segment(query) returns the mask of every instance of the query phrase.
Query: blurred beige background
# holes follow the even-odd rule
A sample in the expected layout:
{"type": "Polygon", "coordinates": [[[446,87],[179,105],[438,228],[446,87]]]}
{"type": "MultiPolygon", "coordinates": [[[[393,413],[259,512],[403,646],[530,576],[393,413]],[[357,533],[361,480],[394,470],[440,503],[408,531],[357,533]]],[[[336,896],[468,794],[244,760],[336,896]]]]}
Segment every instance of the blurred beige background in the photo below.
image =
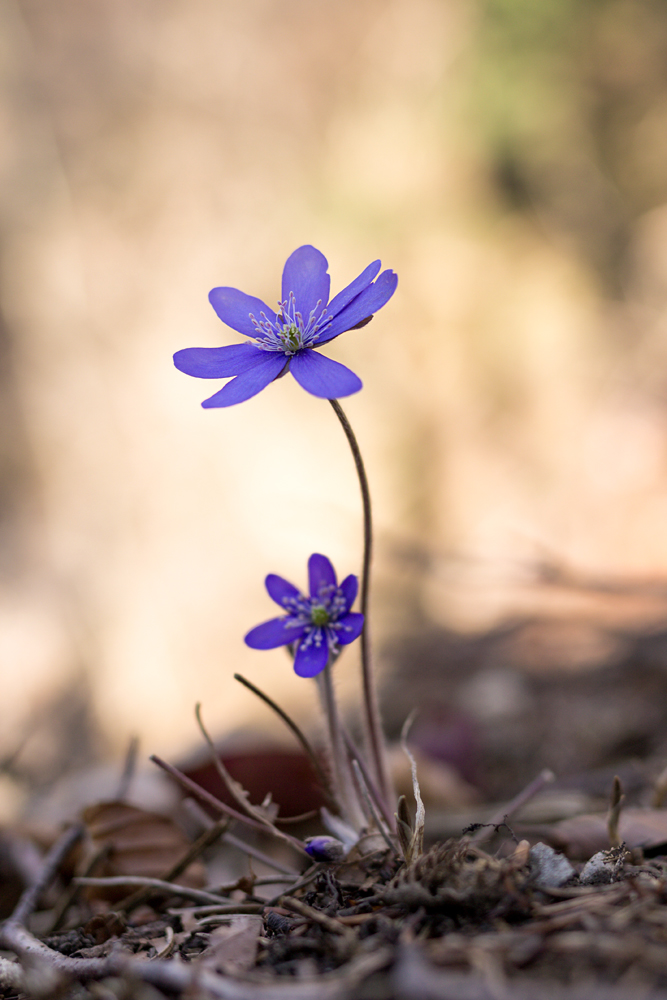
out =
{"type": "MultiPolygon", "coordinates": [[[[269,570],[304,584],[307,555],[323,550],[345,575],[359,566],[360,513],[352,462],[330,408],[285,378],[237,409],[205,412],[198,404],[217,387],[176,373],[170,357],[177,348],[238,342],[206,302],[210,287],[227,284],[275,302],[284,259],[306,241],[328,255],[334,293],[377,257],[400,274],[397,295],[368,328],[342,336],[327,353],[361,375],[366,388],[345,404],[366,455],[375,501],[378,547],[374,634],[380,649],[419,612],[459,628],[485,628],[513,607],[512,575],[548,552],[591,573],[661,578],[667,572],[667,8],[658,0],[110,0],[5,0],[0,7],[0,382],[0,663],[3,697],[0,755],[9,755],[60,704],[69,733],[102,732],[107,750],[118,754],[136,732],[147,752],[175,753],[197,740],[191,706],[200,699],[211,727],[224,732],[255,718],[273,732],[273,721],[230,676],[239,670],[303,715],[311,712],[311,688],[293,676],[282,651],[257,653],[241,642],[246,629],[273,614],[262,580],[269,570]],[[405,570],[426,554],[436,572],[405,570]]],[[[339,664],[343,692],[356,688],[356,652],[339,664]]]]}

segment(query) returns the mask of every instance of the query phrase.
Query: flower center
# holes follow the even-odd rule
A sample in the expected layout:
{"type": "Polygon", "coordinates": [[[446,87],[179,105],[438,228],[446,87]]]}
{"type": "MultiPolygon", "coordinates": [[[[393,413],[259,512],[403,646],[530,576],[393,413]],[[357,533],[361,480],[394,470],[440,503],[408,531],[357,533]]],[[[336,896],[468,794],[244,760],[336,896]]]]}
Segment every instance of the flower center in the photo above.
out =
{"type": "Polygon", "coordinates": [[[311,607],[310,618],[312,624],[318,627],[326,626],[330,620],[330,616],[328,610],[322,605],[315,605],[311,607]]]}
{"type": "Polygon", "coordinates": [[[302,332],[294,325],[284,327],[280,332],[279,336],[287,353],[297,352],[303,345],[303,339],[302,332]]]}
{"type": "Polygon", "coordinates": [[[322,333],[330,326],[332,319],[322,307],[322,302],[318,301],[306,319],[297,308],[294,293],[290,292],[287,300],[279,303],[279,309],[274,319],[269,319],[263,311],[258,319],[251,313],[249,317],[256,331],[255,344],[262,350],[285,353],[288,357],[302,350],[314,347],[322,333]]]}

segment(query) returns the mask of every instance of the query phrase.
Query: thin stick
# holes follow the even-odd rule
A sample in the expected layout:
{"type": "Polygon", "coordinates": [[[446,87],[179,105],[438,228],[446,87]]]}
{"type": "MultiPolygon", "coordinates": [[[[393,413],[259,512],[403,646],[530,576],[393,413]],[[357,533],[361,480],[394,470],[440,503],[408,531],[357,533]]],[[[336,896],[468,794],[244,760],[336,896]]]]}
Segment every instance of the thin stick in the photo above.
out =
{"type": "Polygon", "coordinates": [[[275,819],[275,824],[290,825],[296,825],[310,820],[316,818],[319,814],[319,810],[313,809],[298,815],[286,817],[277,816],[275,819]]]}
{"type": "Polygon", "coordinates": [[[298,726],[276,702],[255,685],[236,672],[234,678],[250,690],[263,701],[282,719],[298,740],[309,759],[316,773],[324,793],[328,800],[330,805],[335,805],[332,793],[330,780],[324,771],[311,744],[298,726]]]}
{"type": "Polygon", "coordinates": [[[362,770],[357,759],[353,758],[351,763],[357,779],[358,784],[367,806],[377,828],[391,852],[395,854],[396,850],[395,846],[390,839],[384,823],[381,819],[369,793],[362,770]]]}
{"type": "Polygon", "coordinates": [[[135,773],[139,747],[139,740],[137,736],[133,736],[130,741],[127,751],[122,774],[116,794],[116,799],[121,801],[125,800],[130,788],[135,773]]]}
{"type": "MultiPolygon", "coordinates": [[[[74,879],[77,884],[83,886],[89,886],[112,887],[117,886],[142,887],[159,890],[162,895],[167,894],[187,899],[203,904],[217,904],[223,901],[220,897],[215,894],[155,878],[136,876],[82,877],[74,879]]],[[[147,896],[153,895],[149,892],[147,896]]]]}
{"type": "Polygon", "coordinates": [[[280,884],[285,884],[291,886],[298,881],[299,875],[281,875],[267,876],[256,878],[252,876],[240,876],[236,881],[229,883],[225,883],[209,887],[208,891],[221,896],[227,896],[230,892],[238,890],[247,892],[246,886],[251,882],[253,886],[266,886],[280,884]]]}
{"type": "MultiPolygon", "coordinates": [[[[184,853],[175,864],[170,867],[164,874],[164,881],[171,882],[186,870],[192,862],[199,858],[202,853],[219,839],[224,836],[230,824],[230,820],[226,816],[203,832],[197,839],[184,853]]],[[[119,902],[115,908],[117,911],[128,912],[136,908],[150,895],[145,890],[139,889],[119,902]]]]}
{"type": "Polygon", "coordinates": [[[198,724],[211,752],[212,761],[218,774],[230,793],[240,805],[248,814],[266,827],[277,838],[285,841],[298,849],[302,849],[302,842],[287,833],[276,828],[273,823],[260,808],[253,806],[250,802],[247,794],[241,785],[233,779],[220,759],[212,739],[205,727],[201,715],[201,704],[197,702],[195,712],[198,724]]]}
{"type": "Polygon", "coordinates": [[[317,863],[304,873],[303,877],[293,884],[289,889],[284,891],[266,902],[266,906],[276,906],[282,897],[292,894],[312,882],[318,874],[322,867],[317,863]]]}
{"type": "Polygon", "coordinates": [[[12,923],[24,925],[27,919],[35,909],[43,892],[54,878],[61,864],[67,856],[72,848],[81,838],[84,832],[84,824],[77,824],[67,829],[55,843],[44,859],[43,865],[34,882],[26,888],[22,894],[10,919],[12,923]]]}
{"type": "MultiPolygon", "coordinates": [[[[80,887],[76,885],[74,879],[63,893],[57,903],[54,909],[52,921],[50,927],[50,934],[58,929],[69,907],[74,901],[79,892],[80,887]]],[[[86,866],[82,874],[85,878],[91,876],[98,865],[107,858],[111,851],[111,847],[108,843],[102,845],[95,853],[86,866]]]]}
{"type": "Polygon", "coordinates": [[[611,848],[618,848],[621,843],[618,828],[621,811],[624,803],[625,797],[620,779],[617,774],[613,780],[612,791],[610,799],[610,806],[607,820],[608,834],[611,848]]]}
{"type": "Polygon", "coordinates": [[[516,812],[547,785],[555,780],[555,776],[552,771],[545,769],[516,796],[505,806],[494,814],[491,819],[476,831],[471,838],[471,843],[479,844],[484,842],[493,835],[493,827],[499,826],[507,818],[516,812]]]}
{"type": "Polygon", "coordinates": [[[223,841],[230,844],[250,856],[276,871],[286,875],[296,875],[297,873],[271,858],[267,854],[243,841],[230,833],[227,833],[222,836],[223,841]]]}
{"type": "MultiPolygon", "coordinates": [[[[43,966],[47,969],[80,979],[101,978],[112,974],[119,969],[119,959],[125,958],[118,953],[99,959],[73,958],[54,951],[38,939],[20,922],[10,918],[0,925],[0,947],[14,952],[27,967],[43,966]]],[[[123,965],[127,964],[126,956],[123,965]]]]}
{"type": "Polygon", "coordinates": [[[372,517],[370,491],[363,461],[356,437],[348,420],[337,399],[329,399],[330,403],[344,431],[351,449],[358,477],[363,507],[363,527],[364,543],[360,595],[360,609],[365,618],[360,638],[361,646],[361,661],[366,728],[378,786],[386,803],[392,800],[384,751],[384,745],[377,693],[371,669],[368,612],[370,580],[370,569],[372,554],[372,517]]]}
{"type": "Polygon", "coordinates": [[[351,759],[355,759],[361,771],[367,789],[391,832],[395,832],[395,817],[388,811],[387,806],[379,792],[377,786],[369,773],[365,763],[356,746],[350,734],[345,726],[341,725],[341,732],[346,745],[347,751],[351,759]]]}
{"type": "Polygon", "coordinates": [[[290,896],[283,895],[280,899],[279,904],[285,908],[291,910],[324,928],[331,933],[347,937],[351,937],[350,930],[334,918],[329,916],[323,912],[310,906],[299,899],[295,899],[290,896]]]}
{"type": "Polygon", "coordinates": [[[149,759],[163,769],[183,787],[196,797],[219,812],[225,814],[238,821],[255,829],[266,831],[265,825],[247,816],[228,806],[202,788],[176,768],[166,762],[156,755],[152,755],[149,759]]]}
{"type": "MultiPolygon", "coordinates": [[[[294,878],[300,877],[298,873],[277,861],[228,832],[222,834],[221,840],[230,844],[276,871],[294,878]]],[[[212,829],[215,825],[213,820],[198,804],[194,799],[186,798],[183,804],[192,817],[206,829],[212,829]]]]}
{"type": "MultiPolygon", "coordinates": [[[[194,917],[204,917],[228,914],[253,914],[262,913],[267,905],[264,901],[247,902],[222,902],[217,905],[213,905],[190,907],[169,907],[167,911],[170,914],[178,915],[186,913],[194,917]]],[[[198,921],[199,925],[203,921],[198,921]]]]}

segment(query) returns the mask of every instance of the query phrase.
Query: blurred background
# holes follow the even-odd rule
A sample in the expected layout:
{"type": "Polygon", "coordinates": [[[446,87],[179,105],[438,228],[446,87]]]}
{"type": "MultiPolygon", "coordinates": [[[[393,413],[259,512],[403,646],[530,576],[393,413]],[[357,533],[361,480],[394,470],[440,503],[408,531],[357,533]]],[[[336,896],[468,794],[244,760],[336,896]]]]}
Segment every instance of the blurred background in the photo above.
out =
{"type": "MultiPolygon", "coordinates": [[[[0,745],[9,802],[24,778],[45,785],[67,767],[121,754],[134,733],[147,753],[179,754],[197,742],[192,705],[201,700],[210,727],[221,735],[251,724],[275,736],[277,723],[231,676],[240,670],[301,718],[313,718],[313,691],[293,675],[282,650],[260,653],[244,647],[243,633],[274,613],[262,579],[274,571],[303,586],[310,552],[328,553],[342,575],[359,570],[360,506],[352,461],[331,409],[286,378],[237,408],[205,412],[198,404],[218,386],[185,377],[171,366],[175,349],[238,342],[207,304],[209,288],[228,284],[275,303],[285,257],[304,242],[326,253],[335,293],[377,257],[399,273],[398,292],[368,327],[334,341],[327,353],[361,375],[365,390],[344,403],[368,462],[377,528],[373,634],[389,723],[396,727],[413,697],[432,702],[478,743],[483,719],[501,719],[506,737],[521,713],[535,713],[534,684],[546,672],[583,676],[661,633],[667,602],[667,8],[658,0],[164,0],[5,0],[0,7],[0,670],[3,706],[0,745]]],[[[337,666],[340,691],[353,707],[359,686],[354,646],[337,666]]],[[[605,683],[594,681],[579,730],[588,731],[605,683]]],[[[603,723],[606,734],[639,714],[626,703],[603,723]]],[[[651,689],[654,732],[663,725],[659,687],[651,689]]]]}

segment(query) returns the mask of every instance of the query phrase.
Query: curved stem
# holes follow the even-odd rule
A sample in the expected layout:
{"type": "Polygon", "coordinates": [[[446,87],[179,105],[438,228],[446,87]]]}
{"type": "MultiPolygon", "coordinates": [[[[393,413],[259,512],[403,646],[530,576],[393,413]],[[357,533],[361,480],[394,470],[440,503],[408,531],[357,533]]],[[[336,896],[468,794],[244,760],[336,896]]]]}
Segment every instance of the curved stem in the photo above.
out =
{"type": "Polygon", "coordinates": [[[379,704],[370,662],[370,648],[368,618],[368,612],[370,577],[370,567],[372,555],[372,517],[370,491],[363,461],[355,434],[338,400],[330,399],[330,403],[345,433],[353,455],[361,492],[363,508],[363,533],[364,537],[363,558],[360,591],[360,610],[364,617],[364,626],[360,637],[362,677],[363,682],[365,727],[377,783],[383,798],[388,806],[391,799],[384,749],[384,743],[379,710],[379,704]]]}

